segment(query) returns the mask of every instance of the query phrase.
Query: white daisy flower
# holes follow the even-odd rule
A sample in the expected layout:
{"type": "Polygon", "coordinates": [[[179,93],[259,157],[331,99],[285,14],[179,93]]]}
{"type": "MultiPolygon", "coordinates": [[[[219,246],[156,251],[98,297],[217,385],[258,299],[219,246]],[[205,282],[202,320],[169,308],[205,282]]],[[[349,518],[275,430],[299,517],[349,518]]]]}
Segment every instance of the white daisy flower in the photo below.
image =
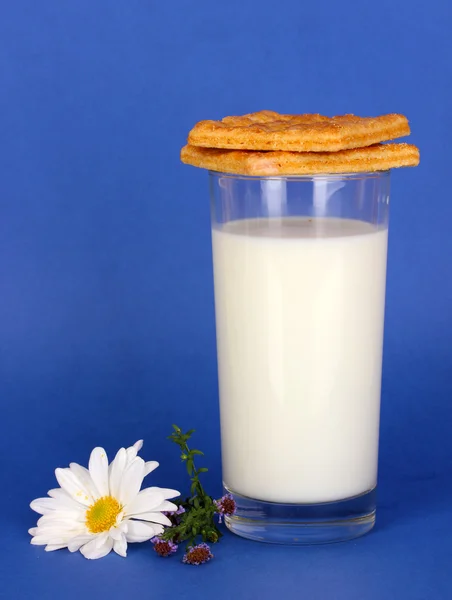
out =
{"type": "Polygon", "coordinates": [[[171,522],[162,512],[176,511],[177,506],[167,500],[180,496],[177,490],[155,487],[140,490],[144,477],[158,467],[159,463],[154,461],[146,462],[136,455],[144,443],[140,440],[127,449],[121,447],[110,466],[105,449],[98,447],[91,452],[88,469],[72,462],[68,468],[57,468],[55,472],[56,478],[61,487],[48,492],[49,497],[36,499],[30,505],[33,510],[42,515],[36,526],[28,531],[32,537],[31,544],[45,545],[47,552],[67,547],[72,553],[78,550],[88,559],[97,559],[109,554],[111,550],[125,557],[128,542],[143,542],[161,534],[165,525],[170,526],[171,522]]]}

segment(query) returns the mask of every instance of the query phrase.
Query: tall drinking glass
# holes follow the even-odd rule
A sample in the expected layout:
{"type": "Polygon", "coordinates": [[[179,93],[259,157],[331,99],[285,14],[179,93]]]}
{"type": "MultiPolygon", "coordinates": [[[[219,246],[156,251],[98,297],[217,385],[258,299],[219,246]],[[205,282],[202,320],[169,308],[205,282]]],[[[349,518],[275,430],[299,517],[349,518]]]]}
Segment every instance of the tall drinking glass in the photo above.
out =
{"type": "Polygon", "coordinates": [[[370,531],[375,521],[380,402],[390,177],[389,172],[281,177],[249,177],[210,172],[212,231],[224,489],[237,501],[237,513],[225,519],[229,529],[242,536],[268,542],[300,544],[339,541],[356,537],[370,531]]]}

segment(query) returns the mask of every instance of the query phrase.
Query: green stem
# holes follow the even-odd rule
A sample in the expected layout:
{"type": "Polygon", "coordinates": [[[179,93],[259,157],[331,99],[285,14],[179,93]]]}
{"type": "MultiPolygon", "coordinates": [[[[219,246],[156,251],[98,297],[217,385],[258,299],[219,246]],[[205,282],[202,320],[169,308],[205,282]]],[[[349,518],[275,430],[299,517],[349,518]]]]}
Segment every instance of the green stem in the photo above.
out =
{"type": "MultiPolygon", "coordinates": [[[[185,461],[191,460],[191,466],[193,474],[190,479],[192,483],[196,484],[196,493],[203,501],[205,497],[205,492],[203,488],[201,483],[200,483],[198,474],[194,460],[194,456],[191,452],[189,447],[187,443],[184,443],[183,453],[182,456],[186,455],[188,457],[185,461]]],[[[191,499],[193,499],[196,494],[192,494],[191,499]]]]}

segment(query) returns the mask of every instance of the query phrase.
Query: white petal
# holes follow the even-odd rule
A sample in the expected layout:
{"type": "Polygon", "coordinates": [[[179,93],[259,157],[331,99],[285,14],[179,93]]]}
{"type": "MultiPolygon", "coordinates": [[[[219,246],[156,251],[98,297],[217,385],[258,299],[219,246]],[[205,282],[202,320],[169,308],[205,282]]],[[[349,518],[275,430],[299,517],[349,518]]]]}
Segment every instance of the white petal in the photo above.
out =
{"type": "Polygon", "coordinates": [[[96,543],[97,541],[96,539],[92,540],[80,548],[80,552],[88,559],[96,559],[101,558],[109,554],[113,546],[113,541],[111,538],[107,537],[102,545],[99,548],[96,543]]]}
{"type": "Polygon", "coordinates": [[[157,507],[161,505],[164,501],[162,494],[160,492],[152,491],[148,488],[140,492],[133,500],[130,504],[126,505],[124,510],[126,515],[133,515],[141,513],[155,511],[157,507]]]}
{"type": "Polygon", "coordinates": [[[84,533],[84,534],[79,535],[70,540],[68,544],[68,548],[70,552],[74,552],[80,549],[80,547],[94,539],[94,534],[88,534],[84,533]]]}
{"type": "Polygon", "coordinates": [[[150,539],[156,535],[156,528],[159,526],[154,526],[149,523],[129,520],[128,523],[128,531],[126,535],[127,542],[138,542],[138,543],[146,541],[150,539]]]}
{"type": "Polygon", "coordinates": [[[119,527],[120,527],[121,532],[125,534],[128,532],[128,521],[126,520],[124,520],[119,527]]]}
{"type": "Polygon", "coordinates": [[[100,548],[105,542],[109,536],[109,532],[108,531],[104,531],[97,535],[95,541],[96,548],[100,548]]]}
{"type": "Polygon", "coordinates": [[[162,534],[164,530],[164,528],[162,525],[158,524],[153,524],[155,534],[153,535],[158,536],[162,534]]]}
{"type": "Polygon", "coordinates": [[[72,527],[79,526],[85,522],[85,511],[75,512],[58,511],[54,511],[53,513],[41,516],[37,523],[38,526],[40,527],[48,525],[59,525],[63,527],[72,527]]]}
{"type": "Polygon", "coordinates": [[[121,535],[120,539],[114,541],[113,550],[119,555],[123,557],[127,557],[127,543],[125,535],[121,535]]]}
{"type": "Polygon", "coordinates": [[[101,496],[94,483],[89,472],[86,468],[81,466],[76,463],[70,463],[70,469],[78,478],[84,486],[90,493],[93,502],[101,496]]]}
{"type": "Polygon", "coordinates": [[[45,535],[49,536],[54,535],[60,536],[63,535],[71,537],[74,537],[80,533],[84,533],[86,529],[83,523],[63,524],[56,522],[58,523],[48,523],[38,526],[37,531],[34,535],[36,536],[45,535]]]}
{"type": "Polygon", "coordinates": [[[178,507],[174,504],[166,500],[161,503],[161,504],[157,506],[152,508],[152,511],[157,512],[157,511],[172,512],[176,511],[178,507]]]}
{"type": "Polygon", "coordinates": [[[83,505],[88,506],[92,503],[90,492],[85,487],[75,474],[68,468],[63,469],[58,467],[55,471],[55,475],[60,486],[75,500],[83,505]]]}
{"type": "Polygon", "coordinates": [[[81,504],[74,503],[74,510],[70,509],[59,501],[53,498],[40,498],[33,501],[30,506],[34,511],[42,515],[45,515],[49,520],[55,518],[59,519],[64,518],[64,519],[68,518],[73,520],[77,520],[80,514],[84,513],[84,508],[81,504]]]}
{"type": "Polygon", "coordinates": [[[33,527],[28,530],[28,532],[31,536],[35,536],[38,530],[38,528],[37,527],[33,527]]]}
{"type": "Polygon", "coordinates": [[[56,499],[60,499],[64,501],[69,500],[74,503],[74,501],[71,497],[66,491],[61,488],[55,488],[53,489],[52,489],[47,492],[48,496],[53,498],[56,499]]]}
{"type": "Polygon", "coordinates": [[[31,539],[30,543],[34,545],[48,545],[46,544],[55,545],[60,545],[62,544],[67,545],[71,536],[65,535],[55,535],[57,534],[52,535],[48,535],[36,535],[31,539]]]}
{"type": "Polygon", "coordinates": [[[42,515],[49,514],[57,510],[58,506],[57,501],[53,498],[40,498],[33,500],[30,504],[30,508],[34,511],[42,515]]]}
{"type": "Polygon", "coordinates": [[[54,544],[49,544],[45,547],[45,551],[49,552],[61,549],[67,547],[67,544],[60,544],[62,545],[54,544]]]}
{"type": "Polygon", "coordinates": [[[142,449],[143,445],[143,440],[138,440],[133,446],[137,452],[137,453],[142,449]]]}
{"type": "Polygon", "coordinates": [[[127,466],[129,465],[134,461],[137,456],[137,449],[133,446],[128,448],[127,448],[126,452],[127,460],[127,466]]]}
{"type": "Polygon", "coordinates": [[[111,466],[110,476],[110,494],[115,498],[119,498],[121,482],[124,470],[126,466],[127,460],[127,456],[125,448],[121,448],[117,453],[115,458],[110,466],[111,466]]]}
{"type": "Polygon", "coordinates": [[[92,452],[89,461],[89,472],[92,480],[98,491],[101,496],[109,496],[108,468],[108,460],[107,455],[104,449],[100,447],[96,447],[92,452]]]}
{"type": "Polygon", "coordinates": [[[78,510],[82,508],[80,503],[72,498],[64,489],[60,488],[56,488],[48,491],[48,495],[54,499],[58,500],[59,504],[63,505],[70,510],[78,510]]]}
{"type": "Polygon", "coordinates": [[[162,524],[166,526],[171,526],[172,524],[169,518],[163,514],[159,512],[148,512],[144,513],[141,513],[133,516],[134,519],[156,523],[162,524]]]}
{"type": "Polygon", "coordinates": [[[167,488],[154,487],[150,487],[145,489],[148,490],[158,492],[162,494],[165,501],[166,500],[171,499],[180,496],[180,492],[176,490],[167,488]]]}
{"type": "Polygon", "coordinates": [[[135,458],[133,462],[125,469],[122,479],[120,493],[118,499],[124,507],[136,497],[141,487],[144,475],[144,461],[140,458],[135,458]]]}
{"type": "Polygon", "coordinates": [[[114,526],[112,527],[111,527],[108,533],[111,538],[116,541],[121,539],[123,535],[123,533],[120,528],[114,526]]]}
{"type": "Polygon", "coordinates": [[[145,464],[145,476],[146,476],[155,470],[159,465],[160,464],[156,461],[147,461],[145,464]]]}

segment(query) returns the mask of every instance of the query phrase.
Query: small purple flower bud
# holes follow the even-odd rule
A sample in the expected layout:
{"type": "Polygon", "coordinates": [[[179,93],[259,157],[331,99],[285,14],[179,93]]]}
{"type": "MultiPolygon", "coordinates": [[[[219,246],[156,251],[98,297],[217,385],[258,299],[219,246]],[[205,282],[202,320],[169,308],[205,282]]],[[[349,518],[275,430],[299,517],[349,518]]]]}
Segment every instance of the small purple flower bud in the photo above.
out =
{"type": "Polygon", "coordinates": [[[227,494],[218,500],[215,500],[214,503],[217,512],[219,516],[219,522],[223,521],[222,520],[222,515],[231,516],[235,513],[237,507],[236,503],[231,494],[227,494]]]}
{"type": "Polygon", "coordinates": [[[201,543],[201,544],[191,547],[186,553],[183,558],[183,563],[188,564],[195,565],[199,565],[207,562],[212,559],[214,555],[212,553],[209,546],[205,543],[201,543]]]}
{"type": "Polygon", "coordinates": [[[163,557],[168,557],[177,551],[178,546],[170,540],[163,540],[159,537],[155,537],[151,539],[151,543],[154,545],[154,549],[156,553],[163,557]]]}

